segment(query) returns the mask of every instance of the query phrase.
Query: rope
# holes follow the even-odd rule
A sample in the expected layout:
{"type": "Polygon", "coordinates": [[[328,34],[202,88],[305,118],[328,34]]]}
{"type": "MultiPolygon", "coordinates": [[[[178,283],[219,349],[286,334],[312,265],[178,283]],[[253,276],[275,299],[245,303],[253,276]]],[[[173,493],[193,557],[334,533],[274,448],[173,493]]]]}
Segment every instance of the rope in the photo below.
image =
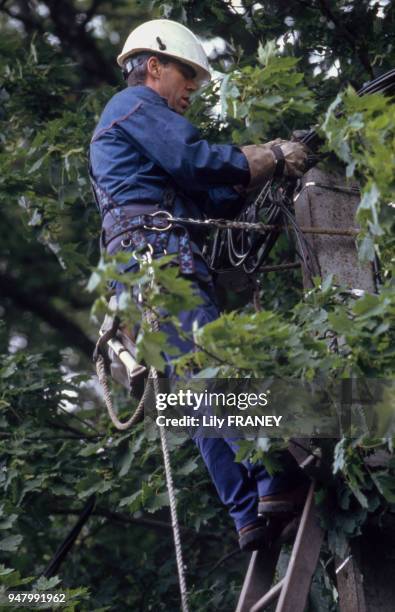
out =
{"type": "MultiPolygon", "coordinates": [[[[160,436],[165,472],[166,483],[169,496],[170,511],[177,568],[181,600],[181,608],[182,612],[189,612],[186,583],[180,532],[176,504],[176,497],[171,467],[170,456],[166,435],[164,427],[159,427],[160,436]]],[[[154,313],[150,312],[147,309],[144,314],[146,320],[154,332],[160,331],[159,323],[154,313]]],[[[160,392],[160,385],[156,368],[151,367],[150,371],[155,394],[156,397],[160,392]]],[[[152,262],[151,251],[148,250],[142,257],[146,260],[149,265],[152,262]]],[[[148,269],[152,276],[152,266],[148,269]]]]}
{"type": "Polygon", "coordinates": [[[351,195],[360,195],[360,189],[356,186],[348,188],[341,185],[323,183],[323,182],[312,181],[308,181],[296,194],[293,200],[295,203],[302,193],[312,187],[322,188],[327,190],[341,193],[345,193],[351,195]]]}
{"type": "MultiPolygon", "coordinates": [[[[159,427],[165,471],[166,481],[169,497],[171,520],[176,558],[181,600],[181,608],[182,612],[189,612],[185,574],[185,567],[183,561],[182,547],[177,513],[175,492],[171,469],[170,456],[164,427],[159,427]]],[[[155,393],[158,393],[155,380],[158,382],[154,377],[154,383],[155,393]]]]}
{"type": "Polygon", "coordinates": [[[148,380],[142,396],[136,409],[130,418],[125,422],[121,422],[118,418],[114,410],[111,394],[111,391],[109,386],[106,372],[105,361],[102,355],[99,353],[96,359],[96,369],[99,381],[103,389],[104,399],[108,413],[113,424],[118,430],[123,431],[131,427],[140,421],[143,415],[144,409],[144,404],[150,389],[149,378],[148,380]]]}
{"type": "MultiPolygon", "coordinates": [[[[163,427],[159,427],[160,438],[164,464],[166,484],[169,496],[170,512],[179,582],[181,601],[181,608],[182,612],[189,612],[185,574],[179,525],[176,506],[176,496],[172,474],[169,450],[165,431],[163,427]]],[[[149,376],[142,396],[136,409],[130,418],[125,422],[120,421],[114,411],[110,388],[108,382],[105,365],[105,361],[102,355],[98,353],[96,359],[96,369],[99,381],[103,389],[104,398],[108,413],[113,424],[120,431],[125,430],[140,421],[144,411],[144,404],[152,385],[156,396],[160,392],[160,385],[156,368],[151,367],[149,371],[149,376]]],[[[143,315],[153,331],[159,331],[159,324],[154,314],[146,310],[143,315]]],[[[145,255],[141,256],[149,263],[152,261],[150,251],[145,255]]]]}
{"type": "Polygon", "coordinates": [[[269,265],[260,267],[260,271],[265,272],[279,271],[300,268],[302,263],[298,262],[292,262],[290,263],[279,264],[273,265],[269,265]]]}
{"type": "MultiPolygon", "coordinates": [[[[181,608],[182,612],[189,612],[187,593],[187,588],[185,576],[185,568],[183,560],[182,546],[176,504],[176,498],[174,484],[171,467],[170,456],[166,435],[164,427],[159,427],[160,436],[165,473],[166,483],[169,496],[170,511],[177,568],[179,583],[181,602],[181,608]]],[[[155,396],[160,392],[160,385],[156,369],[152,367],[152,374],[155,396]]]]}

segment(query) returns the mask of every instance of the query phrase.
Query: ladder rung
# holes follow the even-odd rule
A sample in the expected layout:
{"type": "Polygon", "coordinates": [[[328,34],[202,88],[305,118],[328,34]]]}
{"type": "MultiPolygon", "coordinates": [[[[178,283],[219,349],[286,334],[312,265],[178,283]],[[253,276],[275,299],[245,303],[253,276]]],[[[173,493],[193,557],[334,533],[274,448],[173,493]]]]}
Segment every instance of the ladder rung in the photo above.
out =
{"type": "Polygon", "coordinates": [[[238,602],[236,612],[249,612],[251,608],[270,588],[274,578],[276,566],[280,551],[280,546],[274,544],[270,549],[254,551],[251,556],[248,568],[238,602]]]}
{"type": "Polygon", "coordinates": [[[284,583],[284,578],[283,578],[273,587],[260,599],[251,607],[250,612],[257,612],[260,610],[262,610],[275,600],[279,595],[284,583]]]}

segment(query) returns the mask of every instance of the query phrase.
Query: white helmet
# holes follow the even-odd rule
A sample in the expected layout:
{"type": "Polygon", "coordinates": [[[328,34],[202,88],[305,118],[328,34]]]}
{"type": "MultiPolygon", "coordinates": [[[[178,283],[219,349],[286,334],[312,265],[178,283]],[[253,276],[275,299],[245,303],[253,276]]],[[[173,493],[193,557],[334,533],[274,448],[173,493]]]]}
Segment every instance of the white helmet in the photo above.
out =
{"type": "Polygon", "coordinates": [[[157,19],[146,22],[134,29],[129,35],[125,43],[121,53],[117,58],[118,65],[122,67],[126,59],[140,52],[151,51],[175,58],[195,69],[198,79],[204,81],[210,80],[211,76],[207,57],[202,45],[195,35],[187,28],[181,24],[170,20],[162,19],[157,19]]]}

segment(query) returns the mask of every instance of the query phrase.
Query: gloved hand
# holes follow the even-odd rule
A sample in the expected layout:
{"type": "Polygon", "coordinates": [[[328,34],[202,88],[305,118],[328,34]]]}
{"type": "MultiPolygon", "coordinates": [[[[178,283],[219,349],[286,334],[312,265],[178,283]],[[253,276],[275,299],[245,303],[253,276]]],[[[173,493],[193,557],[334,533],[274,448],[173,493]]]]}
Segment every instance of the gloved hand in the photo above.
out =
{"type": "MultiPolygon", "coordinates": [[[[284,167],[282,172],[279,176],[283,175],[289,177],[301,177],[303,174],[307,166],[307,162],[308,150],[307,146],[300,142],[283,141],[281,144],[276,144],[272,149],[275,155],[280,148],[284,161],[284,167]]],[[[276,164],[280,161],[277,157],[276,164]]]]}
{"type": "MultiPolygon", "coordinates": [[[[283,165],[283,170],[280,175],[296,177],[302,176],[307,160],[307,147],[301,143],[277,139],[261,145],[247,145],[240,148],[247,159],[250,171],[250,182],[246,190],[250,190],[260,186],[267,180],[272,178],[278,168],[283,165]],[[283,162],[279,161],[283,158],[283,162]]],[[[236,187],[237,191],[240,188],[236,187]]]]}

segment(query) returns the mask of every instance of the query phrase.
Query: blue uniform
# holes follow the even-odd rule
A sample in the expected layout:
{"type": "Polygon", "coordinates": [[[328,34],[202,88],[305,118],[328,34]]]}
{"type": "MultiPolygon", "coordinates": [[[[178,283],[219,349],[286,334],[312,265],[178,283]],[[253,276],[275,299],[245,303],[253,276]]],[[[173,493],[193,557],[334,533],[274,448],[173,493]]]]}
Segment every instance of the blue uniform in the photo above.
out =
{"type": "MultiPolygon", "coordinates": [[[[210,217],[236,217],[244,202],[233,185],[247,185],[250,179],[247,159],[237,146],[209,144],[185,118],[169,108],[166,100],[145,85],[126,88],[114,96],[105,107],[92,139],[90,152],[91,174],[102,216],[104,233],[104,245],[110,253],[121,248],[121,236],[112,231],[130,218],[150,212],[155,208],[164,209],[167,193],[171,190],[173,194],[172,212],[174,216],[199,218],[210,217]]],[[[238,530],[256,520],[258,497],[293,488],[299,484],[301,477],[294,462],[287,458],[288,470],[271,479],[262,466],[235,463],[234,459],[237,443],[232,439],[199,437],[195,440],[222,501],[226,504],[238,530]]],[[[189,236],[194,266],[189,271],[204,303],[189,312],[180,312],[179,316],[184,331],[191,332],[194,320],[201,326],[219,317],[209,270],[200,253],[202,238],[196,231],[189,236]]],[[[192,342],[181,341],[175,329],[168,327],[169,341],[185,353],[193,348],[192,342]]],[[[166,248],[169,253],[179,253],[179,242],[175,232],[170,232],[166,248]]],[[[152,243],[157,235],[146,230],[145,239],[152,243]]],[[[158,253],[163,246],[162,241],[156,241],[154,245],[158,253]]],[[[132,269],[136,264],[132,257],[125,269],[132,269]]],[[[115,286],[118,294],[123,288],[118,282],[115,286]]]]}

